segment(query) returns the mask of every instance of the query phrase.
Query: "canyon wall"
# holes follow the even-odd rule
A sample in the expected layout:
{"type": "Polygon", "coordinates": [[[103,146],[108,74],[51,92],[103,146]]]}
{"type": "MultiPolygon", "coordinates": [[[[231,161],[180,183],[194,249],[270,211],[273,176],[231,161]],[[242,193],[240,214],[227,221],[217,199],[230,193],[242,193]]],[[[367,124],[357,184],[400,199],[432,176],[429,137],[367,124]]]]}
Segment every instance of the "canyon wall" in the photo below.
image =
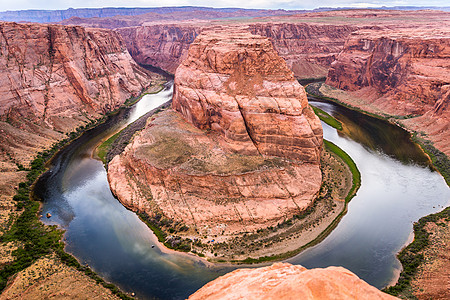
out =
{"type": "Polygon", "coordinates": [[[349,34],[358,28],[354,25],[336,25],[326,24],[322,25],[302,23],[255,23],[249,25],[249,30],[254,34],[268,37],[279,55],[284,58],[290,68],[294,73],[297,78],[310,78],[325,77],[331,64],[342,49],[345,41],[349,34]]]}
{"type": "MultiPolygon", "coordinates": [[[[41,25],[6,23],[0,23],[0,67],[1,71],[0,76],[0,119],[3,130],[7,132],[13,128],[32,134],[38,133],[42,137],[57,138],[59,134],[69,132],[90,119],[115,109],[122,105],[126,99],[137,95],[150,84],[150,75],[133,61],[119,35],[112,31],[60,25],[41,25]]],[[[1,147],[3,152],[11,150],[13,158],[20,162],[30,159],[16,157],[14,142],[15,138],[8,137],[7,133],[2,135],[1,147]],[[4,149],[9,146],[9,150],[4,149]]],[[[17,142],[17,146],[22,147],[28,143],[17,142]]],[[[19,134],[10,133],[15,137],[19,134]]]]}
{"type": "Polygon", "coordinates": [[[169,24],[145,25],[141,26],[116,29],[123,38],[131,55],[139,64],[156,66],[170,73],[174,74],[176,69],[181,62],[186,59],[189,46],[195,39],[197,35],[201,32],[202,27],[197,25],[181,24],[169,24]]]}
{"type": "Polygon", "coordinates": [[[22,165],[26,167],[38,152],[50,146],[58,140],[65,138],[66,134],[109,111],[114,110],[124,103],[126,99],[138,95],[156,76],[138,66],[130,56],[120,35],[110,30],[90,29],[73,26],[24,24],[1,22],[0,27],[0,154],[2,222],[8,220],[8,211],[14,208],[11,198],[15,192],[14,187],[25,178],[26,171],[18,171],[18,166],[22,165]]]}
{"type": "Polygon", "coordinates": [[[397,299],[376,289],[357,277],[356,275],[342,267],[334,267],[310,269],[309,270],[299,265],[293,265],[286,263],[276,263],[271,266],[252,269],[239,269],[222,276],[208,283],[188,298],[189,300],[212,299],[272,299],[276,300],[299,299],[317,300],[324,299],[397,299]]]}
{"type": "Polygon", "coordinates": [[[450,113],[448,109],[450,98],[450,32],[445,28],[429,28],[425,27],[420,30],[407,29],[361,30],[352,33],[347,41],[343,50],[332,65],[328,75],[326,83],[332,86],[348,91],[354,96],[363,100],[359,103],[355,102],[351,104],[373,112],[395,117],[412,129],[419,132],[425,132],[440,150],[449,155],[450,149],[448,145],[450,113]]]}
{"type": "MultiPolygon", "coordinates": [[[[344,45],[345,40],[349,33],[356,29],[356,26],[344,25],[311,25],[303,23],[296,24],[288,23],[269,23],[246,24],[247,30],[254,34],[268,37],[279,55],[286,60],[287,64],[298,78],[325,77],[329,66],[344,45]]],[[[132,56],[138,63],[154,65],[170,73],[174,73],[179,64],[186,58],[189,46],[200,32],[212,25],[192,22],[174,24],[144,24],[138,27],[118,28],[117,30],[123,37],[132,56]]]]}
{"type": "Polygon", "coordinates": [[[253,35],[247,31],[217,28],[213,31],[205,31],[191,44],[188,57],[178,68],[175,75],[173,110],[168,110],[148,119],[145,129],[135,136],[122,154],[115,157],[108,166],[108,178],[112,191],[124,205],[136,211],[145,212],[153,218],[167,218],[177,224],[186,224],[191,230],[186,235],[202,239],[206,237],[224,241],[233,236],[276,225],[306,209],[318,193],[322,179],[319,163],[322,146],[322,130],[320,122],[308,105],[304,89],[295,79],[283,59],[278,56],[267,38],[253,35]]]}

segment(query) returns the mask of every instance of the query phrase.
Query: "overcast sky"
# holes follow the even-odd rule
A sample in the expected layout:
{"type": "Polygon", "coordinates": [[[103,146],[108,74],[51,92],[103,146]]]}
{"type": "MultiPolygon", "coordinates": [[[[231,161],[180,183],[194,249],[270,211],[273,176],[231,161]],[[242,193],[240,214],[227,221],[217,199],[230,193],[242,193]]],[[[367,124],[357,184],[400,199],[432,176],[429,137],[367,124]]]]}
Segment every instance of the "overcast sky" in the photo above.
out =
{"type": "Polygon", "coordinates": [[[280,8],[287,9],[311,9],[319,7],[369,7],[392,6],[450,6],[448,0],[364,0],[360,1],[354,0],[260,0],[169,0],[162,1],[148,0],[98,0],[94,1],[90,0],[0,0],[0,11],[9,10],[38,9],[59,9],[93,7],[145,7],[168,6],[187,6],[230,7],[255,8],[265,8],[276,9],[280,8]]]}

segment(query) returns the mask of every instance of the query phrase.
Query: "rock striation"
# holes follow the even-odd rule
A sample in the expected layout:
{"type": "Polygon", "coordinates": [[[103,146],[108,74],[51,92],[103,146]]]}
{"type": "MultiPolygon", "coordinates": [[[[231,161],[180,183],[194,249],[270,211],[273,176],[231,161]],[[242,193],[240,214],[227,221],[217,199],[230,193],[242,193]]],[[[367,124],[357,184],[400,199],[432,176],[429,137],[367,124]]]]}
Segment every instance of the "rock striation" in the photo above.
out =
{"type": "Polygon", "coordinates": [[[172,74],[174,74],[178,66],[187,56],[189,45],[194,41],[196,37],[202,30],[201,26],[186,24],[144,24],[140,26],[120,28],[116,29],[123,38],[131,55],[139,64],[156,66],[172,74]]]}
{"type": "Polygon", "coordinates": [[[1,223],[7,219],[7,210],[15,208],[11,198],[16,192],[14,188],[26,175],[25,171],[18,172],[18,166],[27,166],[37,153],[49,147],[57,141],[65,138],[68,133],[109,111],[119,107],[129,98],[138,95],[144,88],[148,87],[156,76],[138,66],[130,56],[120,35],[110,30],[90,29],[74,26],[28,24],[19,24],[0,21],[0,181],[0,199],[2,204],[1,223]]]}
{"type": "Polygon", "coordinates": [[[450,154],[448,129],[450,116],[448,105],[450,98],[450,32],[445,28],[430,28],[424,27],[420,31],[409,29],[362,30],[352,33],[347,41],[343,50],[332,65],[328,75],[326,83],[330,85],[350,92],[358,98],[366,99],[363,103],[351,105],[359,106],[363,109],[401,119],[408,118],[404,123],[410,128],[418,132],[424,131],[446,155],[450,154]]]}
{"type": "MultiPolygon", "coordinates": [[[[271,23],[252,23],[245,25],[248,31],[254,34],[268,37],[279,55],[286,60],[288,67],[292,69],[297,78],[325,77],[331,63],[342,49],[346,38],[351,31],[356,30],[356,26],[346,25],[326,25],[298,23],[271,23]]],[[[187,22],[185,23],[145,23],[141,26],[117,28],[118,32],[122,35],[132,56],[138,63],[156,66],[170,73],[175,73],[176,69],[187,56],[189,47],[199,33],[212,25],[196,22],[187,22]]]]}
{"type": "Polygon", "coordinates": [[[122,154],[113,158],[108,167],[108,178],[112,191],[124,205],[136,211],[144,212],[160,224],[162,219],[167,219],[176,224],[184,224],[193,229],[186,233],[189,237],[215,236],[223,240],[235,235],[276,225],[306,209],[318,193],[322,180],[319,162],[322,145],[322,129],[319,121],[308,105],[304,89],[294,78],[283,59],[278,56],[267,38],[253,35],[245,31],[217,30],[202,33],[191,46],[188,57],[176,71],[173,108],[148,119],[145,129],[135,136],[122,154]]]}
{"type": "Polygon", "coordinates": [[[322,299],[398,299],[376,289],[357,277],[356,275],[342,267],[330,267],[322,269],[318,268],[309,270],[299,265],[293,265],[286,263],[276,263],[271,266],[254,269],[239,269],[218,278],[208,283],[188,298],[190,300],[213,299],[275,299],[279,300],[292,299],[305,299],[309,300],[322,299]]]}
{"type": "Polygon", "coordinates": [[[230,148],[234,151],[242,154],[275,156],[319,164],[322,141],[322,128],[320,122],[309,106],[304,88],[298,83],[282,58],[278,56],[269,40],[263,37],[251,34],[245,31],[219,30],[202,33],[190,47],[188,57],[178,68],[175,75],[175,88],[173,100],[173,108],[182,114],[186,120],[202,130],[212,130],[221,134],[230,148]]]}
{"type": "MultiPolygon", "coordinates": [[[[92,29],[70,26],[5,23],[0,23],[0,83],[0,118],[2,131],[6,133],[1,135],[1,147],[20,148],[27,144],[19,141],[21,135],[17,130],[32,134],[37,133],[41,138],[58,139],[60,134],[69,132],[90,119],[117,108],[124,103],[126,99],[137,95],[150,84],[151,75],[135,63],[128,52],[120,36],[116,33],[108,30],[92,29]],[[18,147],[10,145],[16,141],[18,147]]],[[[27,159],[18,159],[18,161],[27,161],[27,159]]]]}
{"type": "Polygon", "coordinates": [[[119,35],[109,30],[87,29],[80,27],[69,27],[58,25],[44,25],[5,23],[0,23],[0,41],[1,45],[0,66],[2,70],[0,77],[2,84],[0,90],[0,115],[3,120],[14,118],[15,112],[32,120],[47,124],[51,128],[61,129],[58,119],[77,115],[105,113],[118,107],[128,98],[139,94],[149,83],[149,75],[133,61],[119,35]]]}
{"type": "Polygon", "coordinates": [[[274,48],[285,61],[296,77],[300,79],[326,77],[329,67],[339,53],[343,48],[345,41],[350,33],[356,30],[358,27],[352,24],[315,24],[283,22],[269,22],[263,23],[259,22],[248,25],[249,31],[254,34],[268,37],[273,44],[274,48]]]}

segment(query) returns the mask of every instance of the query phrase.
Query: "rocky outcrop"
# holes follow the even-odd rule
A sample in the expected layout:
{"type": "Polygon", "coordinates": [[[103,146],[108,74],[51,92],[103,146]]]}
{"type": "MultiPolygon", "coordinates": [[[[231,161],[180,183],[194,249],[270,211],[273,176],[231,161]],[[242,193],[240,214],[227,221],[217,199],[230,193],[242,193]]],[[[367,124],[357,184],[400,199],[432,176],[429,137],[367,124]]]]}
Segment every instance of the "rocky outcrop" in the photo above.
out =
{"type": "Polygon", "coordinates": [[[117,33],[108,30],[92,29],[85,29],[81,27],[68,27],[57,25],[40,25],[8,23],[0,23],[0,40],[1,44],[0,67],[2,71],[0,75],[1,86],[0,91],[0,116],[3,121],[13,118],[15,113],[32,120],[47,124],[49,127],[59,129],[60,125],[57,119],[61,119],[85,113],[89,115],[107,112],[120,106],[127,98],[138,95],[149,83],[149,75],[133,61],[121,39],[117,33]]]}
{"type": "Polygon", "coordinates": [[[210,282],[189,297],[189,300],[212,299],[275,299],[279,300],[290,299],[306,299],[310,300],[317,299],[398,299],[376,289],[357,277],[356,275],[342,267],[330,267],[323,269],[307,269],[298,265],[293,265],[286,263],[276,263],[271,266],[254,269],[239,269],[220,277],[215,280],[210,282]]]}
{"type": "Polygon", "coordinates": [[[239,153],[254,155],[258,154],[288,158],[310,163],[319,164],[322,141],[322,126],[308,104],[304,88],[298,83],[282,58],[278,56],[268,39],[243,31],[232,31],[227,28],[211,30],[198,36],[195,42],[190,46],[188,58],[178,68],[175,75],[175,87],[173,101],[173,107],[182,114],[186,120],[202,130],[211,130],[220,134],[232,150],[239,153]]]}
{"type": "Polygon", "coordinates": [[[332,65],[326,83],[335,87],[352,92],[355,96],[365,99],[365,103],[352,105],[360,106],[362,109],[399,118],[411,118],[403,122],[409,127],[419,132],[424,131],[438,147],[448,155],[450,151],[448,147],[449,115],[448,104],[450,100],[450,66],[449,62],[450,54],[450,32],[445,28],[425,28],[419,30],[405,29],[387,30],[361,30],[351,34],[343,50],[332,65]]]}
{"type": "MultiPolygon", "coordinates": [[[[344,25],[310,25],[303,23],[298,24],[280,23],[258,23],[245,25],[249,32],[269,38],[278,54],[287,61],[288,67],[292,69],[297,78],[325,77],[329,66],[343,47],[345,39],[351,31],[355,30],[356,26],[344,25]]],[[[197,22],[166,24],[143,24],[143,26],[124,28],[118,28],[117,31],[122,35],[133,58],[139,63],[157,66],[170,73],[174,73],[179,64],[186,58],[189,46],[194,40],[197,35],[210,25],[197,22]]]]}
{"type": "Polygon", "coordinates": [[[175,224],[186,224],[191,230],[187,233],[189,237],[213,237],[223,240],[233,235],[277,225],[295,214],[299,214],[310,205],[321,185],[319,158],[322,146],[322,129],[319,121],[308,105],[304,89],[294,78],[283,59],[277,55],[268,39],[242,31],[217,30],[202,33],[190,47],[189,56],[177,70],[175,77],[175,88],[173,100],[173,110],[166,111],[148,120],[146,128],[137,135],[121,155],[115,157],[108,166],[108,177],[112,191],[126,206],[136,211],[145,212],[160,223],[161,218],[170,220],[175,224]]]}
{"type": "Polygon", "coordinates": [[[310,204],[321,184],[320,166],[275,158],[265,158],[259,155],[242,155],[228,151],[220,136],[206,133],[186,122],[174,110],[168,110],[149,120],[145,129],[138,134],[121,155],[116,156],[108,165],[108,179],[113,192],[125,206],[135,211],[144,212],[153,217],[159,215],[192,228],[190,235],[198,236],[231,235],[277,225],[284,220],[302,212],[310,204]]]}

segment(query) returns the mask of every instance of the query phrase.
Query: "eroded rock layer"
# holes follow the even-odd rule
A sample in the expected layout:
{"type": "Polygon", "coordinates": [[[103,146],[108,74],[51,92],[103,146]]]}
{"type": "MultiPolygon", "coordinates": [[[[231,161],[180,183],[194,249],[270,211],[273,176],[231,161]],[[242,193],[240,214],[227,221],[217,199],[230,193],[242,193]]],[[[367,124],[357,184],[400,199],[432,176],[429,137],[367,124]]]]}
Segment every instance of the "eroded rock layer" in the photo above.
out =
{"type": "Polygon", "coordinates": [[[116,156],[108,165],[108,177],[111,189],[124,205],[134,210],[147,213],[152,216],[158,214],[194,228],[202,235],[227,235],[276,225],[283,220],[301,212],[311,203],[321,184],[321,175],[319,166],[274,157],[265,158],[257,154],[249,156],[229,152],[223,145],[221,137],[213,134],[207,134],[183,120],[177,112],[170,110],[158,114],[153,120],[149,119],[146,128],[138,134],[121,155],[116,156]]]}
{"type": "Polygon", "coordinates": [[[6,224],[9,212],[14,209],[15,203],[11,199],[19,182],[25,179],[26,171],[20,171],[22,166],[27,167],[38,152],[50,147],[56,141],[66,138],[68,133],[109,111],[119,107],[129,98],[137,95],[157,77],[139,67],[130,56],[119,34],[109,30],[90,29],[74,26],[23,24],[0,22],[0,194],[1,208],[0,225],[6,224]]]}
{"type": "Polygon", "coordinates": [[[199,290],[189,297],[189,300],[212,299],[274,299],[278,300],[291,299],[372,299],[398,299],[376,289],[357,277],[356,275],[342,267],[330,267],[322,269],[318,268],[309,270],[299,265],[293,265],[286,263],[276,263],[271,266],[254,269],[239,269],[220,277],[215,280],[208,283],[199,290]]]}
{"type": "Polygon", "coordinates": [[[450,33],[447,28],[429,28],[425,27],[420,30],[405,29],[387,30],[361,30],[351,34],[343,50],[332,65],[327,78],[327,84],[351,92],[355,96],[364,100],[364,102],[351,104],[373,112],[393,116],[399,118],[411,118],[403,122],[410,128],[418,132],[425,132],[441,151],[449,155],[450,149],[448,145],[449,136],[450,112],[447,107],[450,100],[450,33]]]}
{"type": "Polygon", "coordinates": [[[298,83],[282,58],[277,55],[268,39],[242,31],[217,29],[202,33],[190,47],[189,56],[177,70],[175,77],[175,88],[172,106],[174,110],[166,111],[149,120],[144,130],[137,134],[121,155],[115,157],[109,164],[108,177],[112,191],[129,208],[146,213],[160,223],[161,217],[187,225],[192,229],[188,235],[199,237],[218,235],[226,239],[232,235],[277,225],[308,207],[319,191],[322,178],[319,164],[322,147],[322,130],[320,122],[309,107],[303,87],[298,83]]]}
{"type": "Polygon", "coordinates": [[[278,56],[267,38],[251,34],[243,30],[219,29],[201,33],[190,47],[188,57],[178,68],[175,75],[175,88],[173,100],[173,107],[182,114],[186,120],[203,130],[212,130],[221,134],[230,148],[234,151],[244,154],[276,156],[318,164],[322,145],[322,128],[319,120],[308,105],[304,88],[298,83],[282,58],[278,56]]]}
{"type": "MultiPolygon", "coordinates": [[[[295,76],[300,78],[325,77],[329,66],[343,47],[346,38],[350,32],[356,30],[356,26],[346,25],[323,25],[315,24],[311,25],[303,23],[296,24],[288,23],[251,23],[245,26],[249,32],[269,38],[278,54],[285,59],[288,65],[294,72],[295,76]]],[[[159,24],[145,23],[141,26],[116,29],[122,35],[133,58],[139,63],[157,66],[170,73],[175,73],[176,68],[187,57],[189,46],[202,31],[207,29],[212,25],[196,22],[188,23],[166,23],[159,24]]]]}
{"type": "Polygon", "coordinates": [[[151,75],[138,66],[130,56],[120,36],[111,30],[89,29],[73,26],[3,23],[0,23],[0,125],[2,133],[0,137],[1,149],[23,164],[31,159],[20,155],[25,152],[33,153],[33,148],[45,146],[51,141],[61,138],[61,133],[69,132],[90,119],[117,108],[124,103],[126,99],[137,95],[150,84],[151,75]]]}

